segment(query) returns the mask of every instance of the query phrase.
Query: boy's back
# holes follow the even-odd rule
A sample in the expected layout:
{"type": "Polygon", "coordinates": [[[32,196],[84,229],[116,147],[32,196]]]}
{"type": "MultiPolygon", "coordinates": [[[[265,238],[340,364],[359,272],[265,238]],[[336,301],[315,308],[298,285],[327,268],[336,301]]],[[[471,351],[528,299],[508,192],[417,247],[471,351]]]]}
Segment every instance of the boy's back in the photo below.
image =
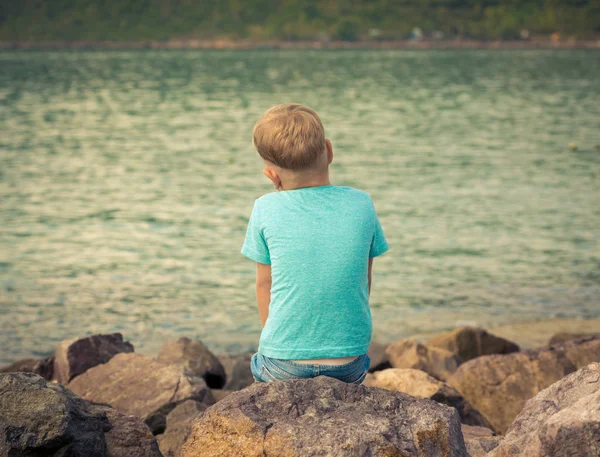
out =
{"type": "Polygon", "coordinates": [[[242,251],[247,257],[259,263],[271,265],[272,283],[268,319],[262,333],[258,351],[265,356],[282,359],[308,359],[355,356],[366,353],[371,339],[372,323],[368,302],[369,290],[367,270],[369,259],[378,256],[387,250],[387,244],[369,195],[362,191],[348,187],[326,185],[289,190],[268,194],[256,200],[242,251]]]}

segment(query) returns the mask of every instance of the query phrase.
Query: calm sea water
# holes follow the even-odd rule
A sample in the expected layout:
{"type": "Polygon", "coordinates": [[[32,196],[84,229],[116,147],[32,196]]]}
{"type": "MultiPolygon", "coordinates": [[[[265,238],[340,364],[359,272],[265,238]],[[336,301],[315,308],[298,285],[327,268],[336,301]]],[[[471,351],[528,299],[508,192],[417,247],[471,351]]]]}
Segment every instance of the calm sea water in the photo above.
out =
{"type": "Polygon", "coordinates": [[[600,51],[179,51],[0,52],[0,364],[23,357],[49,354],[59,340],[99,332],[121,331],[141,352],[154,353],[164,340],[182,335],[199,338],[217,352],[257,348],[261,325],[254,300],[254,265],[239,253],[254,198],[271,191],[251,142],[251,129],[259,114],[275,103],[297,101],[318,109],[334,147],[333,183],[361,188],[372,195],[392,249],[375,262],[371,302],[375,338],[384,341],[424,332],[442,331],[464,322],[487,326],[555,317],[600,318],[600,51]]]}

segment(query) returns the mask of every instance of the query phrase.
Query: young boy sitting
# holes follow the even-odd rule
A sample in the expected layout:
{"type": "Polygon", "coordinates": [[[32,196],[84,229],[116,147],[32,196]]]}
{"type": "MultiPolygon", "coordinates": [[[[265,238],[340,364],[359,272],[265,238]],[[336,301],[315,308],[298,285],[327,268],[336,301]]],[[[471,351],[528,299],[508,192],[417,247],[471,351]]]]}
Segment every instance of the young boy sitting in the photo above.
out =
{"type": "Polygon", "coordinates": [[[372,335],[372,324],[369,302],[373,258],[387,252],[388,246],[370,196],[365,192],[349,187],[331,185],[328,170],[333,158],[332,143],[326,138],[321,120],[313,110],[299,104],[282,104],[269,109],[257,122],[253,131],[253,144],[264,161],[264,172],[278,191],[264,195],[255,201],[242,250],[243,254],[257,263],[256,296],[263,328],[257,353],[252,356],[251,369],[255,380],[260,382],[313,377],[320,375],[330,376],[349,383],[362,384],[371,362],[367,354],[372,335]]]}

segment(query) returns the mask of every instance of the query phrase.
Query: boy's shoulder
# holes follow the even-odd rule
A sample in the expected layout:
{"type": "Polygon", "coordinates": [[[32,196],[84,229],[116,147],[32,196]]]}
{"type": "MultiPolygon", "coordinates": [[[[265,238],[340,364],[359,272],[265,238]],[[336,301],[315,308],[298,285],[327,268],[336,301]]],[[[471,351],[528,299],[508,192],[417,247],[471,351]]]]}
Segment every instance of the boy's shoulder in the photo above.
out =
{"type": "MultiPolygon", "coordinates": [[[[336,197],[345,197],[349,199],[360,200],[367,202],[372,202],[371,195],[362,190],[348,186],[323,186],[322,190],[336,197]]],[[[267,205],[275,203],[290,195],[288,192],[295,192],[293,191],[273,191],[258,197],[255,201],[256,204],[261,205],[267,205]]]]}

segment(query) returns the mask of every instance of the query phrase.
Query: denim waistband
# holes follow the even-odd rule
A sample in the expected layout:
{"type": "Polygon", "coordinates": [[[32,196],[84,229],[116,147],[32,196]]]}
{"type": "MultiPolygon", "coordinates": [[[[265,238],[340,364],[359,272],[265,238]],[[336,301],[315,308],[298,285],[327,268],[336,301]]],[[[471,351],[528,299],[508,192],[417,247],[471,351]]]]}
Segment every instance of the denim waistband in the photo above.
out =
{"type": "Polygon", "coordinates": [[[324,368],[333,369],[339,369],[347,367],[351,367],[363,363],[364,359],[367,354],[362,354],[358,356],[353,360],[345,364],[337,365],[321,364],[299,363],[292,360],[280,359],[268,357],[261,354],[265,359],[272,360],[288,364],[299,367],[305,367],[309,368],[317,366],[324,368]]]}

